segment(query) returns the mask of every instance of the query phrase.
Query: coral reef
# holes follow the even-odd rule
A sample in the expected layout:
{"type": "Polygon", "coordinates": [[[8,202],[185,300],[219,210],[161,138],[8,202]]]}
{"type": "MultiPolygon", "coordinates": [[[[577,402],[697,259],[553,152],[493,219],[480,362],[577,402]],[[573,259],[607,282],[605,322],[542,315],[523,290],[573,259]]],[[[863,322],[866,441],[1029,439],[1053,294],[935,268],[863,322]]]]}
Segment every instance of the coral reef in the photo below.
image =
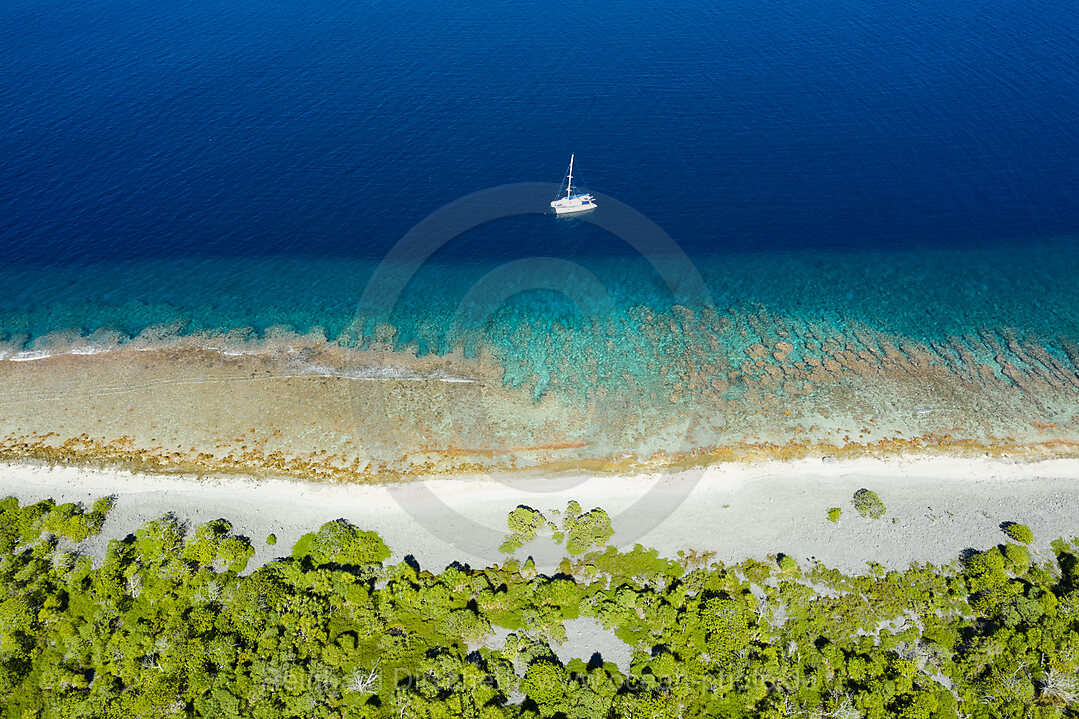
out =
{"type": "Polygon", "coordinates": [[[1079,455],[1079,349],[1067,339],[1022,338],[1006,330],[921,342],[854,323],[776,318],[763,309],[719,312],[674,306],[663,313],[644,306],[611,316],[539,320],[526,316],[457,338],[443,355],[421,355],[414,344],[403,344],[394,328],[379,326],[369,340],[349,348],[320,336],[283,340],[270,347],[212,350],[186,345],[113,349],[99,354],[59,354],[31,361],[0,361],[0,457],[126,463],[159,470],[259,472],[361,482],[415,475],[584,466],[596,471],[626,472],[734,460],[820,455],[886,455],[913,452],[1012,454],[1027,457],[1079,455]]]}

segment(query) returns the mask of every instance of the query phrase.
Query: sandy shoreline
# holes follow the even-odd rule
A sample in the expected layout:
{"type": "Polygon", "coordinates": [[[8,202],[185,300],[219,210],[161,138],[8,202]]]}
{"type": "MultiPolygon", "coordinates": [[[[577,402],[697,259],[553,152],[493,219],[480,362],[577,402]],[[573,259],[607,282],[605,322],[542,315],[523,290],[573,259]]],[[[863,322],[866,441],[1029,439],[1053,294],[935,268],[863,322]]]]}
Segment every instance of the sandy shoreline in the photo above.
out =
{"type": "MultiPolygon", "coordinates": [[[[502,474],[465,476],[380,485],[305,482],[288,479],[258,479],[234,475],[176,476],[20,462],[0,464],[0,494],[31,502],[48,496],[58,501],[86,501],[109,493],[118,499],[101,535],[88,548],[99,554],[108,539],[126,536],[141,523],[169,512],[193,524],[224,516],[256,547],[255,565],[286,553],[299,535],[339,516],[381,534],[399,559],[410,553],[425,567],[436,571],[454,561],[480,567],[503,559],[496,548],[505,530],[505,515],[520,503],[547,512],[575,499],[586,507],[601,506],[610,512],[616,531],[613,543],[627,548],[638,542],[673,557],[681,551],[714,552],[716,558],[727,562],[785,552],[802,562],[816,560],[848,572],[864,571],[870,560],[897,569],[915,562],[950,563],[965,549],[990,547],[1004,540],[999,523],[1011,520],[1029,525],[1035,532],[1034,550],[1047,555],[1053,538],[1079,536],[1079,460],[1068,459],[1026,463],[992,458],[905,457],[896,459],[800,460],[725,464],[691,472],[642,476],[502,474]],[[852,493],[863,486],[878,492],[889,512],[880,520],[861,519],[849,505],[852,493]],[[826,511],[834,505],[845,509],[839,523],[827,522],[826,511]],[[266,546],[265,537],[272,532],[279,538],[276,546],[266,546]]],[[[541,567],[554,567],[563,551],[543,536],[516,554],[534,556],[541,567]]]]}

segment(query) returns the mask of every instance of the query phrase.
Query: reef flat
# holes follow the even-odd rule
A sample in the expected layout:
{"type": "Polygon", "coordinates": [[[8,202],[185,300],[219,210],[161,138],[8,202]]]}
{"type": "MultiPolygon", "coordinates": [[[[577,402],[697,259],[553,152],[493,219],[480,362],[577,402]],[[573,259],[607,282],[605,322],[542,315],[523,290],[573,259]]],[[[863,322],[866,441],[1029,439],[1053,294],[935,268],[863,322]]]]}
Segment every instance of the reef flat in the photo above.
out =
{"type": "Polygon", "coordinates": [[[1079,349],[1067,339],[1046,340],[1003,330],[921,341],[854,323],[819,323],[773,316],[765,310],[698,310],[675,306],[663,312],[640,306],[607,318],[583,318],[563,324],[525,320],[470,334],[442,355],[418,352],[414,343],[402,342],[394,326],[380,325],[361,344],[288,333],[253,343],[195,338],[134,342],[89,354],[82,347],[35,357],[12,355],[0,362],[0,458],[129,464],[154,470],[270,472],[312,479],[374,481],[412,475],[574,468],[625,473],[733,460],[811,456],[892,456],[912,451],[954,455],[999,454],[1036,458],[1079,456],[1079,349]]]}

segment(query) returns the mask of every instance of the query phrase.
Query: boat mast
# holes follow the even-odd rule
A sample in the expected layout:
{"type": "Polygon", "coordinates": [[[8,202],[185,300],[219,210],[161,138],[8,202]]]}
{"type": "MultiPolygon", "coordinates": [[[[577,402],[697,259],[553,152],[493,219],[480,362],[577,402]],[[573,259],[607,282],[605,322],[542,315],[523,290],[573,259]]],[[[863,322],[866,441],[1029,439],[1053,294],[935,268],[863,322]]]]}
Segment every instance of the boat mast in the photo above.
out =
{"type": "Polygon", "coordinates": [[[569,199],[571,195],[572,189],[572,172],[574,157],[571,153],[571,160],[568,173],[567,190],[567,199],[569,199]]]}

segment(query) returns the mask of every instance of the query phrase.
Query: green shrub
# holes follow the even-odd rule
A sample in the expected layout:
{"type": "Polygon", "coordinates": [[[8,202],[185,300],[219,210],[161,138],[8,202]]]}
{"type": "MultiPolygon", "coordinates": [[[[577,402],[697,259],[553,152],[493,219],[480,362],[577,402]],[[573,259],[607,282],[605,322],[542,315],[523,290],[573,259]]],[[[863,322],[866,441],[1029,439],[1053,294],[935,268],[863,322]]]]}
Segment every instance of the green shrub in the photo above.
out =
{"type": "Polygon", "coordinates": [[[742,597],[715,596],[700,602],[700,626],[706,632],[709,649],[714,661],[731,667],[736,661],[737,654],[750,642],[750,632],[751,610],[742,597]]]}
{"type": "Polygon", "coordinates": [[[780,569],[784,571],[791,571],[798,568],[798,564],[794,558],[785,554],[779,554],[777,557],[777,564],[780,569]]]}
{"type": "Polygon", "coordinates": [[[277,538],[274,533],[270,533],[266,539],[266,544],[270,546],[274,546],[277,542],[277,538]]]}
{"type": "Polygon", "coordinates": [[[886,510],[885,506],[876,493],[866,488],[862,488],[855,492],[852,499],[852,504],[861,516],[871,518],[879,518],[885,514],[886,510]]]}
{"type": "Polygon", "coordinates": [[[302,536],[293,547],[292,554],[295,559],[309,558],[315,566],[330,564],[350,566],[358,566],[379,564],[390,556],[390,551],[380,536],[375,532],[360,530],[344,520],[335,520],[325,524],[315,533],[309,533],[302,536]]]}
{"type": "Polygon", "coordinates": [[[575,499],[568,502],[566,510],[563,517],[563,529],[568,532],[574,522],[583,512],[581,505],[575,499]]]}
{"type": "Polygon", "coordinates": [[[94,502],[90,511],[85,513],[81,505],[69,503],[55,506],[45,518],[45,530],[76,542],[81,542],[99,533],[109,512],[114,504],[114,499],[110,497],[103,497],[94,502]]]}
{"type": "Polygon", "coordinates": [[[507,525],[510,530],[503,543],[499,548],[502,553],[511,554],[525,544],[535,539],[539,528],[546,524],[547,520],[541,512],[525,505],[519,505],[510,512],[507,517],[507,525]]]}
{"type": "Polygon", "coordinates": [[[678,562],[661,557],[656,549],[637,544],[629,552],[620,552],[616,547],[608,546],[603,550],[590,553],[584,559],[598,571],[609,576],[614,584],[658,582],[666,577],[670,580],[676,579],[684,574],[685,568],[678,562]]]}
{"type": "Polygon", "coordinates": [[[827,512],[827,520],[833,523],[837,523],[842,513],[842,509],[839,507],[830,507],[827,512]]]}
{"type": "Polygon", "coordinates": [[[525,542],[530,541],[535,538],[538,529],[545,524],[546,520],[543,514],[537,510],[520,504],[508,514],[507,521],[508,528],[515,534],[520,535],[525,542]]]}
{"type": "Polygon", "coordinates": [[[225,568],[235,572],[243,572],[254,551],[247,540],[233,535],[231,523],[223,519],[217,519],[198,526],[193,535],[186,537],[180,556],[183,560],[197,566],[225,568]]]}
{"type": "Polygon", "coordinates": [[[514,539],[512,537],[507,539],[499,546],[499,552],[506,554],[513,554],[522,546],[521,542],[514,539]]]}
{"type": "Polygon", "coordinates": [[[1030,567],[1031,560],[1028,548],[1026,546],[1010,543],[1005,544],[1004,551],[1005,564],[1008,571],[1018,575],[1025,574],[1030,567]]]}
{"type": "Polygon", "coordinates": [[[81,542],[99,533],[114,502],[113,497],[103,497],[94,502],[90,511],[86,512],[81,504],[74,503],[56,504],[51,498],[21,508],[15,498],[9,497],[0,502],[0,550],[9,551],[17,544],[33,544],[40,540],[43,534],[66,538],[74,542],[81,542]]]}
{"type": "Polygon", "coordinates": [[[554,716],[565,697],[566,678],[563,669],[553,662],[544,660],[531,663],[520,683],[520,690],[528,696],[536,705],[541,716],[554,716]]]}
{"type": "Polygon", "coordinates": [[[25,597],[9,597],[0,602],[0,626],[3,630],[0,634],[0,651],[12,654],[20,650],[27,641],[32,633],[35,622],[35,613],[25,597]]]}
{"type": "Polygon", "coordinates": [[[174,515],[168,514],[162,517],[146,523],[135,532],[134,548],[141,557],[140,561],[147,566],[161,566],[167,564],[183,552],[183,539],[185,531],[183,527],[174,515]]]}
{"type": "Polygon", "coordinates": [[[949,651],[953,648],[957,638],[956,633],[945,626],[936,626],[926,630],[924,634],[925,639],[936,644],[942,648],[949,651]]]}
{"type": "Polygon", "coordinates": [[[1029,544],[1033,540],[1034,536],[1032,530],[1027,526],[1022,524],[1011,522],[1007,522],[1002,525],[1003,531],[1007,536],[1016,541],[1025,544],[1029,544]]]}
{"type": "Polygon", "coordinates": [[[1005,572],[1006,566],[1005,559],[998,547],[973,554],[964,560],[964,573],[968,579],[969,592],[976,593],[1007,583],[1008,578],[1005,572]]]}
{"type": "Polygon", "coordinates": [[[584,553],[595,547],[602,547],[613,534],[613,527],[608,514],[602,509],[597,507],[583,514],[574,517],[571,509],[567,509],[565,521],[567,528],[565,545],[568,552],[575,555],[584,553]]]}

